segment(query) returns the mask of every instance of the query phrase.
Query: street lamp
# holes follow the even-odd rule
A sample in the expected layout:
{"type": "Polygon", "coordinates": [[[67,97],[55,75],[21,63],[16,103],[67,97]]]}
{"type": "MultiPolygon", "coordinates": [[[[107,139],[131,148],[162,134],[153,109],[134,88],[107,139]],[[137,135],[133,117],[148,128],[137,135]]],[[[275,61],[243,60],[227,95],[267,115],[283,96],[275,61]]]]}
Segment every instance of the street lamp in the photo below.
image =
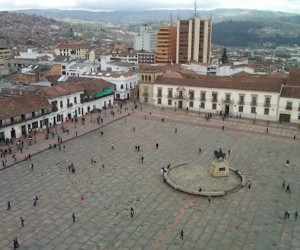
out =
{"type": "Polygon", "coordinates": [[[176,111],[176,100],[175,102],[175,113],[176,111]]]}
{"type": "Polygon", "coordinates": [[[200,116],[200,111],[201,105],[199,105],[199,114],[200,116]]]}

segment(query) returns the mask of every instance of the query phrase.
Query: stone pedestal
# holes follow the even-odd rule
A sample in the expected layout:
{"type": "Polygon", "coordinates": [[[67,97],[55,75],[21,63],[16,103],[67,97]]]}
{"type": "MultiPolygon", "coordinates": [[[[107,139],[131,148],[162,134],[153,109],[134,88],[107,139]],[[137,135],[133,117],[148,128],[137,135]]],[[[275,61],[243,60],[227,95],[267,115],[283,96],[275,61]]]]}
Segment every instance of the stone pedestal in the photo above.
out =
{"type": "Polygon", "coordinates": [[[227,161],[225,160],[219,162],[217,161],[213,161],[210,166],[210,174],[214,177],[219,177],[228,176],[229,174],[229,166],[227,161]]]}

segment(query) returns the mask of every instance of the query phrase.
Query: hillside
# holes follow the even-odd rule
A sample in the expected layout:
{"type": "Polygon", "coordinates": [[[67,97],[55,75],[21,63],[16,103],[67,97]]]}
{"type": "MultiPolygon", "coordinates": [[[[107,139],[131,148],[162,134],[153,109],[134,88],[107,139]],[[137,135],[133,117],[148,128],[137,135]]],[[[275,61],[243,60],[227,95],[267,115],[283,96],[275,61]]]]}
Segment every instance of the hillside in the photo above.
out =
{"type": "MultiPolygon", "coordinates": [[[[271,42],[276,45],[295,44],[300,43],[300,15],[290,13],[241,9],[216,9],[209,11],[199,11],[198,14],[205,19],[211,17],[213,21],[213,34],[212,39],[213,43],[225,46],[245,46],[258,45],[264,42],[271,42]]],[[[138,25],[146,22],[155,26],[162,24],[169,23],[170,19],[170,13],[172,12],[174,23],[177,18],[189,18],[193,14],[192,10],[157,10],[135,11],[124,11],[102,12],[63,10],[22,10],[22,12],[30,14],[36,14],[53,18],[59,20],[86,21],[100,23],[103,25],[113,25],[119,27],[126,27],[133,31],[138,31],[138,25]]]]}

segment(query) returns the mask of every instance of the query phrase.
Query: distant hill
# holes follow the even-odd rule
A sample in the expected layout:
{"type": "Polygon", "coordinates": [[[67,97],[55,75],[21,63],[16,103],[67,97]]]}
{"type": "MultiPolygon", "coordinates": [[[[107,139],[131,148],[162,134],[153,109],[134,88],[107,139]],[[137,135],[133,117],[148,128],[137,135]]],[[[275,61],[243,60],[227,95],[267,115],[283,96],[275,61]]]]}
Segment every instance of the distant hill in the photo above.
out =
{"type": "MultiPolygon", "coordinates": [[[[213,34],[212,39],[213,43],[225,46],[245,46],[258,45],[265,42],[271,42],[275,45],[300,44],[300,15],[282,12],[265,11],[241,9],[217,9],[209,11],[199,11],[198,14],[204,18],[212,18],[213,24],[213,34]]],[[[44,16],[58,20],[81,21],[95,22],[104,25],[110,25],[126,27],[133,31],[137,31],[138,25],[145,23],[157,26],[163,24],[170,23],[170,14],[172,14],[174,24],[178,18],[184,19],[193,16],[193,10],[160,10],[128,11],[98,12],[73,10],[58,10],[54,9],[46,10],[41,10],[31,9],[29,10],[20,10],[19,12],[44,16]]]]}

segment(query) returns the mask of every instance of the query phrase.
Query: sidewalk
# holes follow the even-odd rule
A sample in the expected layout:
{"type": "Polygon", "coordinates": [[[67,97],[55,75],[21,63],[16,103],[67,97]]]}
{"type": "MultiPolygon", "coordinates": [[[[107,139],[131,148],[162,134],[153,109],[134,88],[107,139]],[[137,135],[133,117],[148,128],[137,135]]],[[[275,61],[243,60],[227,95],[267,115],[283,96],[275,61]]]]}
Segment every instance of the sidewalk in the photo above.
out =
{"type": "MultiPolygon", "coordinates": [[[[97,129],[104,127],[112,122],[123,118],[128,116],[128,112],[124,112],[124,108],[121,113],[115,108],[107,109],[106,116],[104,110],[100,113],[90,113],[84,116],[86,122],[82,123],[82,117],[79,117],[77,123],[73,122],[70,120],[61,124],[51,127],[48,139],[46,137],[47,129],[42,130],[33,135],[31,145],[29,145],[28,136],[26,139],[24,136],[13,140],[13,144],[9,144],[9,146],[12,150],[12,154],[7,154],[5,158],[1,158],[1,161],[6,159],[7,161],[6,167],[0,167],[0,171],[21,161],[25,160],[25,156],[31,155],[32,156],[36,154],[45,150],[49,150],[49,144],[51,144],[53,150],[53,145],[56,144],[58,149],[58,135],[65,142],[81,136],[97,129]],[[21,149],[17,149],[17,142],[19,139],[24,142],[23,149],[22,154],[20,150],[21,149]],[[97,124],[97,118],[99,116],[103,119],[103,123],[97,124]],[[13,158],[14,153],[16,156],[16,162],[13,158]],[[114,115],[110,114],[113,109],[114,115]]],[[[1,145],[0,148],[5,149],[9,147],[5,145],[1,145]]]]}

